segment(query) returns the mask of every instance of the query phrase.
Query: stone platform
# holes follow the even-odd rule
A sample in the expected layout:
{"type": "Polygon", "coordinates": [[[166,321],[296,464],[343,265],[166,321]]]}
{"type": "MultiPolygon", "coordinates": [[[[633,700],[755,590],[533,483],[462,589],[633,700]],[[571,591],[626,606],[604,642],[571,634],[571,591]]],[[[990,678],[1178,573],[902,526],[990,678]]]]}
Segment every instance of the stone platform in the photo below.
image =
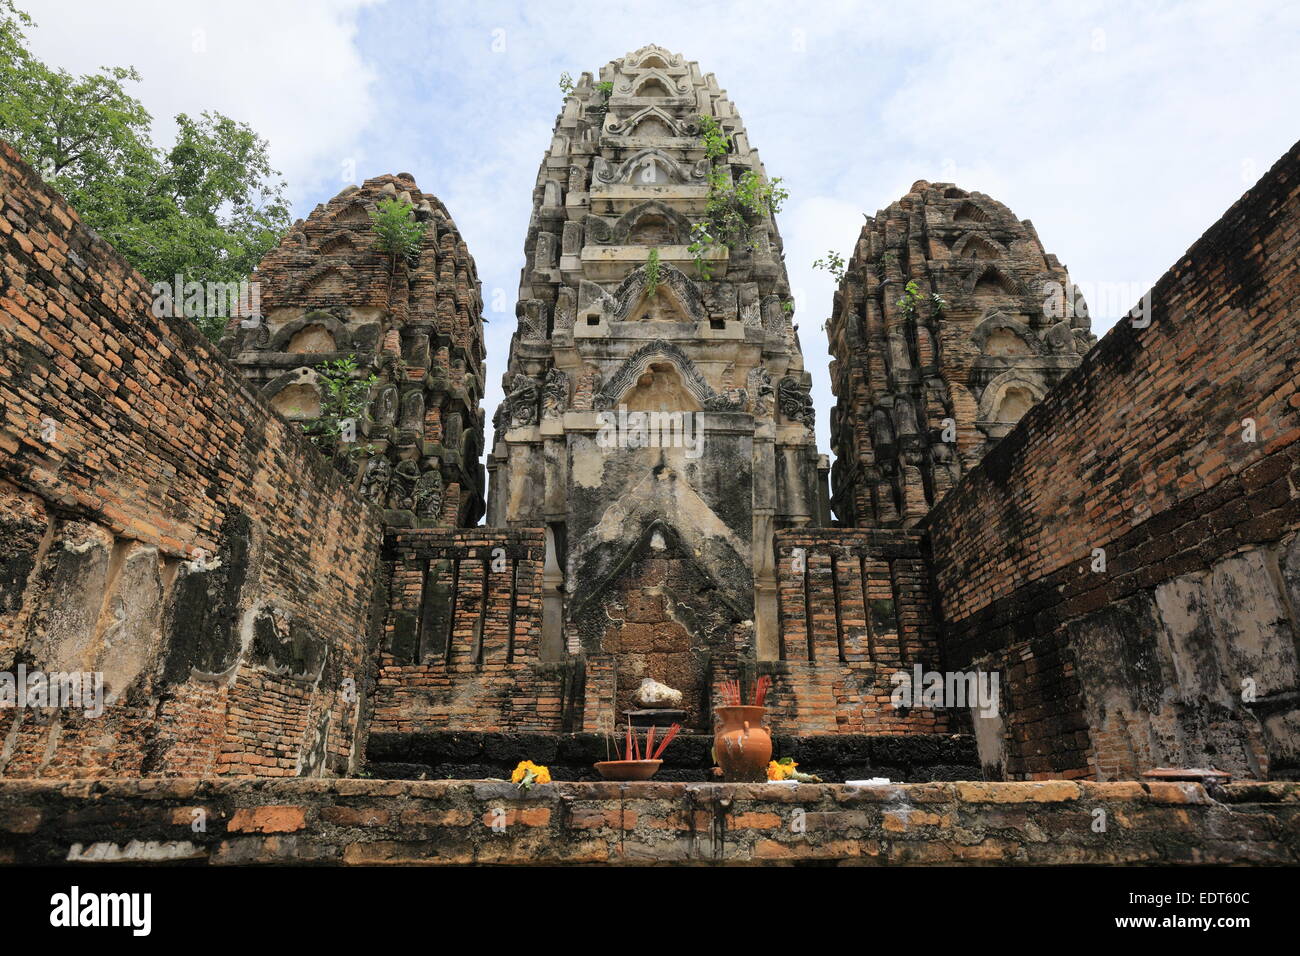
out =
{"type": "MultiPolygon", "coordinates": [[[[549,767],[555,781],[599,780],[592,763],[608,758],[609,739],[599,734],[510,733],[442,731],[422,733],[372,733],[368,739],[366,771],[373,777],[401,779],[476,779],[507,776],[520,760],[529,759],[549,767]]],[[[853,734],[798,736],[777,734],[773,739],[773,757],[793,757],[803,771],[817,775],[827,783],[883,777],[897,783],[981,778],[974,739],[968,735],[930,734],[853,734]]],[[[663,754],[664,764],[654,778],[656,782],[713,782],[712,735],[680,734],[663,754]]],[[[638,731],[638,740],[645,741],[645,729],[638,731]]]]}
{"type": "Polygon", "coordinates": [[[1211,794],[1195,783],[959,782],[888,786],[554,783],[521,794],[512,784],[490,782],[232,778],[217,780],[0,781],[0,864],[39,864],[127,861],[208,864],[435,864],[813,864],[900,865],[947,864],[1294,864],[1300,861],[1300,783],[1234,783],[1211,794]]]}

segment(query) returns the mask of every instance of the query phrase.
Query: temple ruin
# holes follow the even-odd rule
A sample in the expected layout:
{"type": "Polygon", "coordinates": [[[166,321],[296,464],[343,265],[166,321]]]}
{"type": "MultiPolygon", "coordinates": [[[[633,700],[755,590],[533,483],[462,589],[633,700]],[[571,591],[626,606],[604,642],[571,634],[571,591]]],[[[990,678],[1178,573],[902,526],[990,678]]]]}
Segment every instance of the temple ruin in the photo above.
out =
{"type": "Polygon", "coordinates": [[[756,216],[742,242],[708,248],[698,264],[691,247],[697,226],[705,225],[711,163],[733,178],[765,171],[726,92],[695,63],[651,45],[605,65],[596,78],[585,73],[566,101],[539,171],[517,307],[519,322],[503,377],[506,400],[495,416],[488,523],[495,527],[538,527],[547,531],[542,657],[556,661],[579,652],[588,660],[588,692],[611,696],[616,707],[583,720],[588,729],[612,728],[641,677],[657,677],[684,691],[692,725],[708,725],[709,671],[736,657],[777,659],[778,633],[773,538],[776,529],[829,523],[818,484],[825,467],[815,448],[810,388],[792,321],[793,307],[775,218],[756,216]],[[715,121],[729,143],[725,157],[706,158],[700,135],[702,117],[715,121]],[[607,690],[589,686],[599,679],[614,682],[607,690]]]}
{"type": "Polygon", "coordinates": [[[477,268],[448,210],[406,174],[370,177],[299,220],[257,269],[262,308],[232,314],[216,346],[183,317],[158,312],[153,290],[5,143],[0,154],[0,863],[124,859],[246,862],[1295,862],[1300,733],[1300,336],[1294,306],[1300,233],[1300,143],[1287,152],[1152,288],[1144,314],[1095,340],[1078,290],[1028,222],[985,194],[923,180],[862,228],[828,317],[833,469],[816,447],[810,385],[822,370],[804,366],[775,214],[748,209],[742,236],[711,237],[721,183],[770,184],[735,108],[715,78],[678,54],[646,45],[569,86],[536,179],[509,355],[485,354],[477,268]],[[712,784],[711,716],[733,681],[748,696],[763,678],[775,746],[826,781],[795,786],[712,784]],[[592,783],[613,728],[661,718],[686,728],[653,785],[592,783]],[[400,203],[423,230],[417,249],[398,256],[379,247],[371,218],[385,201],[400,203]],[[499,780],[524,758],[549,764],[557,782],[524,793],[499,780]],[[929,674],[944,684],[998,680],[995,701],[925,695],[929,674]],[[339,422],[334,398],[352,382],[362,395],[355,416],[339,422]],[[505,399],[485,422],[484,381],[500,372],[505,399]],[[1075,825],[1085,806],[1113,813],[1109,833],[1075,825]],[[211,834],[187,830],[192,805],[217,811],[211,834]],[[665,703],[643,698],[646,677],[681,693],[665,703]],[[817,826],[795,832],[781,815],[797,804],[817,826]],[[474,825],[501,809],[503,830],[474,825]]]}

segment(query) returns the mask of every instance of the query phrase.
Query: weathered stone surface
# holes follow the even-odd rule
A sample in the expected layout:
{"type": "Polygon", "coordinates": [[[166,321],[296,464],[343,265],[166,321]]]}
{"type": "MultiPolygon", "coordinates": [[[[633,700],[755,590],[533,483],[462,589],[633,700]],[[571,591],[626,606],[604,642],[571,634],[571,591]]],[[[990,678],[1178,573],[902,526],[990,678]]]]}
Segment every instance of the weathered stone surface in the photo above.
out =
{"type": "MultiPolygon", "coordinates": [[[[4,709],[0,772],[5,778],[246,773],[272,776],[345,771],[356,763],[360,726],[359,697],[342,689],[366,687],[368,609],[380,567],[380,515],[358,498],[302,436],[253,395],[238,373],[187,319],[157,316],[151,287],[90,230],[6,145],[0,144],[0,611],[0,670],[11,688],[20,668],[59,679],[60,688],[81,688],[81,700],[4,709]],[[270,606],[313,636],[315,669],[294,667],[280,650],[258,655],[251,621],[270,606]],[[101,714],[93,694],[97,678],[105,691],[101,714]]],[[[177,840],[104,847],[89,837],[78,852],[86,859],[178,860],[190,853],[177,840]]]]}
{"type": "Polygon", "coordinates": [[[476,524],[483,513],[484,479],[479,460],[484,448],[484,421],[480,405],[485,376],[481,290],[474,262],[449,213],[436,197],[421,192],[409,174],[378,176],[343,191],[298,222],[258,266],[262,316],[232,319],[220,346],[279,412],[294,423],[309,424],[320,415],[322,397],[318,369],[324,363],[351,357],[357,364],[356,377],[376,376],[367,411],[357,422],[353,446],[369,450],[367,455],[335,454],[335,463],[372,503],[394,510],[390,524],[451,527],[476,524]],[[370,217],[384,200],[403,201],[426,230],[418,254],[396,259],[380,250],[370,217]]]}
{"type": "Polygon", "coordinates": [[[837,290],[828,330],[832,355],[831,384],[838,401],[831,415],[833,452],[832,505],[840,521],[862,527],[911,527],[1036,403],[1075,366],[1093,343],[1086,308],[1062,264],[1045,251],[1031,223],[985,194],[967,192],[951,184],[917,181],[906,196],[866,221],[837,290]]]}
{"type": "Polygon", "coordinates": [[[1012,777],[1130,777],[1160,764],[1220,768],[1240,777],[1294,777],[1300,769],[1300,710],[1297,706],[1296,530],[1300,525],[1300,448],[1295,371],[1300,362],[1297,312],[1285,306],[1299,290],[1295,263],[1300,254],[1300,144],[1296,145],[1210,229],[1149,292],[1146,312],[1120,323],[931,510],[924,524],[930,539],[947,666],[997,670],[1006,688],[1001,747],[982,739],[980,751],[1012,777]]]}
{"type": "Polygon", "coordinates": [[[340,862],[346,865],[418,865],[606,863],[756,864],[817,862],[858,865],[990,864],[1294,864],[1300,861],[1300,802],[1296,784],[1229,786],[1216,800],[1197,784],[959,783],[850,788],[839,785],[773,785],[553,783],[522,793],[509,784],[468,786],[462,781],[400,782],[373,792],[326,792],[305,781],[273,781],[249,790],[230,780],[205,787],[199,797],[209,820],[205,831],[192,832],[187,815],[171,816],[181,800],[145,793],[141,781],[120,783],[98,797],[96,820],[82,818],[83,797],[52,782],[29,786],[0,781],[0,821],[24,818],[22,833],[0,825],[0,860],[27,864],[202,859],[213,865],[340,862]],[[1104,813],[1105,829],[1093,826],[1104,813]]]}
{"type": "Polygon", "coordinates": [[[513,338],[488,468],[492,475],[488,521],[498,527],[547,527],[549,574],[545,586],[548,655],[573,662],[589,675],[580,711],[583,727],[611,729],[641,680],[650,675],[682,691],[690,725],[707,727],[716,683],[738,677],[740,662],[777,655],[772,536],[780,526],[826,523],[811,407],[776,223],[769,214],[749,216],[747,238],[709,249],[702,269],[688,249],[702,223],[710,188],[701,116],[717,123],[730,145],[717,167],[735,176],[767,176],[728,97],[696,63],[649,45],[582,76],[567,97],[537,181],[513,338]]]}

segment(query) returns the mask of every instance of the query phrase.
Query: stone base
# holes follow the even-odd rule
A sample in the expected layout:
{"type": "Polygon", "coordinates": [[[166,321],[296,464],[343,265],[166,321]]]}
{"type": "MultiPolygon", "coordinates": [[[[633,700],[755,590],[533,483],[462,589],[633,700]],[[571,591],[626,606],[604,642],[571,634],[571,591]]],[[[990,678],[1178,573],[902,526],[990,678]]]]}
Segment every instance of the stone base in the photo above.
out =
{"type": "Polygon", "coordinates": [[[839,785],[607,783],[551,783],[523,793],[508,783],[472,782],[231,778],[215,780],[0,781],[0,864],[49,864],[126,861],[237,864],[745,864],[1295,864],[1300,858],[1300,784],[1230,784],[1213,799],[1200,784],[1156,782],[936,783],[856,788],[839,785]],[[191,826],[200,812],[206,825],[200,833],[191,826]]]}
{"type": "MultiPolygon", "coordinates": [[[[681,725],[683,729],[678,733],[690,733],[686,726],[687,711],[679,709],[653,708],[623,711],[624,722],[630,722],[634,728],[643,728],[647,729],[651,727],[661,728],[665,731],[675,723],[681,725]]],[[[658,738],[662,739],[661,733],[658,738]]]]}
{"type": "MultiPolygon", "coordinates": [[[[613,742],[601,734],[500,733],[463,731],[443,731],[411,734],[371,733],[368,744],[366,771],[374,777],[397,779],[460,779],[507,778],[519,761],[527,759],[550,767],[554,780],[600,780],[592,764],[613,757],[613,742]]],[[[846,734],[813,736],[774,735],[774,758],[793,757],[803,770],[830,782],[885,777],[892,781],[916,782],[980,778],[981,774],[974,741],[971,736],[919,734],[897,735],[846,734]]],[[[663,754],[664,764],[653,779],[657,781],[712,782],[712,734],[679,734],[663,754]]],[[[624,736],[615,734],[620,747],[624,736]]]]}

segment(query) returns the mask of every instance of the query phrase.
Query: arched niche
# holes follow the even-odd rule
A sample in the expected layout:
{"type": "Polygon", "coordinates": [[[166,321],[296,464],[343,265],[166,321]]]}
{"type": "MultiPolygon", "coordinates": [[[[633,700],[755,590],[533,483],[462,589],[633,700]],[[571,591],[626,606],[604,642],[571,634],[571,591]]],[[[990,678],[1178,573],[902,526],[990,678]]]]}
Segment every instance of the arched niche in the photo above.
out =
{"type": "Polygon", "coordinates": [[[681,238],[676,223],[666,214],[655,211],[646,211],[636,220],[628,231],[627,244],[656,247],[681,243],[681,238]]]}
{"type": "Polygon", "coordinates": [[[662,317],[668,321],[703,322],[709,317],[697,287],[694,282],[677,268],[667,263],[660,263],[658,283],[651,293],[645,266],[640,267],[627,276],[613,294],[617,307],[613,317],[613,321],[637,321],[647,318],[662,317]]]}
{"type": "Polygon", "coordinates": [[[301,293],[306,296],[338,295],[347,291],[351,284],[354,272],[345,262],[337,265],[319,266],[311,271],[302,279],[301,293]]]}
{"type": "Polygon", "coordinates": [[[641,137],[675,137],[679,135],[679,127],[677,121],[663,110],[656,106],[647,106],[631,116],[627,120],[620,122],[616,121],[611,123],[608,128],[611,133],[641,137]]]}
{"type": "Polygon", "coordinates": [[[312,324],[304,327],[294,334],[289,340],[284,351],[294,354],[316,354],[331,353],[338,350],[337,344],[330,330],[322,324],[312,324]]]}
{"type": "Polygon", "coordinates": [[[1043,399],[1046,393],[1045,385],[1038,377],[1027,371],[1012,368],[993,378],[985,387],[980,397],[977,415],[977,424],[992,438],[1000,438],[1013,427],[1028,410],[1043,399]]]}
{"type": "Polygon", "coordinates": [[[1026,387],[1022,385],[1010,385],[1003,390],[993,410],[993,420],[999,424],[1015,424],[1036,402],[1033,393],[1026,387]]]}
{"type": "Polygon", "coordinates": [[[1012,357],[1025,356],[1033,354],[1024,339],[1007,329],[998,329],[989,334],[985,343],[984,354],[993,357],[1012,357]]]}
{"type": "Polygon", "coordinates": [[[1041,354],[1044,350],[1039,339],[1026,323],[1000,311],[992,311],[977,325],[971,336],[971,341],[980,350],[981,355],[995,357],[1024,356],[1041,354]]]}
{"type": "Polygon", "coordinates": [[[663,151],[654,147],[646,147],[635,152],[622,162],[615,165],[600,157],[593,158],[593,181],[605,183],[625,183],[633,185],[703,182],[706,172],[703,162],[690,167],[678,162],[663,151]]]}
{"type": "Polygon", "coordinates": [[[339,232],[332,236],[322,243],[319,249],[319,255],[350,255],[356,251],[356,247],[349,233],[339,232]]]}
{"type": "Polygon", "coordinates": [[[995,267],[988,267],[976,273],[970,286],[970,292],[977,298],[999,298],[1020,293],[1017,284],[999,269],[995,267]]]}
{"type": "Polygon", "coordinates": [[[348,205],[334,215],[332,221],[341,224],[368,223],[370,219],[369,209],[364,201],[358,201],[348,205]]]}
{"type": "MultiPolygon", "coordinates": [[[[672,367],[683,388],[692,396],[697,408],[715,411],[742,411],[746,400],[744,392],[723,394],[716,392],[708,383],[688,356],[675,344],[659,339],[645,344],[634,352],[606,382],[592,400],[597,411],[617,408],[633,390],[641,386],[643,377],[654,366],[668,364],[672,367]]],[[[649,380],[665,386],[665,373],[661,369],[660,378],[649,380]]]]}
{"type": "Polygon", "coordinates": [[[647,156],[637,167],[628,169],[625,181],[633,185],[664,185],[673,183],[676,179],[673,174],[671,167],[658,156],[647,156]]]}
{"type": "Polygon", "coordinates": [[[632,85],[632,95],[636,97],[657,98],[667,98],[677,95],[675,91],[676,86],[671,79],[657,70],[652,70],[634,81],[632,85]]]}
{"type": "Polygon", "coordinates": [[[315,310],[284,324],[276,331],[269,344],[269,348],[274,351],[303,354],[317,354],[344,350],[353,346],[352,337],[347,328],[346,324],[327,311],[315,310]]]}
{"type": "Polygon", "coordinates": [[[629,411],[701,411],[701,404],[685,385],[681,374],[671,361],[650,362],[649,367],[640,375],[630,390],[624,395],[620,404],[625,405],[629,411]]]}
{"type": "Polygon", "coordinates": [[[967,200],[960,203],[954,212],[953,222],[987,222],[990,218],[987,212],[972,202],[967,200]]]}
{"type": "Polygon", "coordinates": [[[958,241],[953,248],[954,255],[966,258],[984,260],[990,260],[1005,257],[1005,251],[993,241],[977,235],[967,235],[958,241]]]}
{"type": "Polygon", "coordinates": [[[319,418],[322,412],[321,398],[318,375],[313,369],[302,367],[277,377],[263,389],[263,395],[274,410],[290,421],[305,421],[319,418]]]}

